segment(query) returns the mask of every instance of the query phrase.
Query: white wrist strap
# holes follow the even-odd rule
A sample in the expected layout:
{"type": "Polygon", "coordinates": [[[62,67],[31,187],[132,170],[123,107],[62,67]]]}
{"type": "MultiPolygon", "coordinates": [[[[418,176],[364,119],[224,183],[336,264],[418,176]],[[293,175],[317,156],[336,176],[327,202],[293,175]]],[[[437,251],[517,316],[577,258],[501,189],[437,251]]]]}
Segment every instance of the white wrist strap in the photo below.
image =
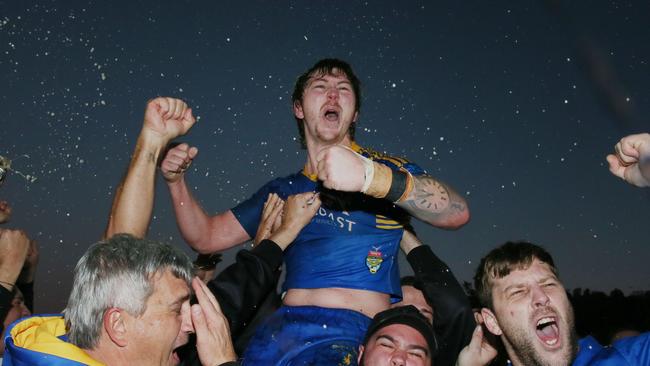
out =
{"type": "Polygon", "coordinates": [[[357,154],[361,159],[364,165],[364,170],[365,178],[364,183],[362,187],[361,192],[365,194],[370,186],[373,180],[374,176],[374,165],[373,161],[359,154],[357,154]]]}

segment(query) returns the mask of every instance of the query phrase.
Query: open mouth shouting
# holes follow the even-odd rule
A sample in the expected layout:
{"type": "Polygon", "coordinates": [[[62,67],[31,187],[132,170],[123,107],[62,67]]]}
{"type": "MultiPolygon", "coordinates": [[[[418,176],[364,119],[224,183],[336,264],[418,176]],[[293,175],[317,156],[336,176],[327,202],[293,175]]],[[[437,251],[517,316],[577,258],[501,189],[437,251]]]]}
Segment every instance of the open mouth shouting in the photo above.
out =
{"type": "Polygon", "coordinates": [[[175,346],[173,349],[170,357],[173,365],[178,365],[181,361],[180,357],[183,352],[185,347],[187,346],[190,341],[190,337],[183,337],[185,338],[181,340],[176,342],[175,346]]]}
{"type": "Polygon", "coordinates": [[[560,337],[560,331],[557,322],[557,318],[554,316],[547,316],[542,317],[537,320],[536,325],[536,334],[546,348],[553,349],[559,348],[561,346],[560,337]]]}
{"type": "Polygon", "coordinates": [[[334,106],[326,106],[324,109],[323,115],[324,119],[330,122],[338,122],[340,113],[340,109],[338,107],[334,106]]]}

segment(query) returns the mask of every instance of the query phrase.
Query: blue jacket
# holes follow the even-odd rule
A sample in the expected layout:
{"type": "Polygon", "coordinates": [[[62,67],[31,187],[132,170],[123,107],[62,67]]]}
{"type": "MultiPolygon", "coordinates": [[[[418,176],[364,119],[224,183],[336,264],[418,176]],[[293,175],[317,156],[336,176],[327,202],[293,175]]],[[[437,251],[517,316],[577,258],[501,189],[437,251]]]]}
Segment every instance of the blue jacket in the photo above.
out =
{"type": "Polygon", "coordinates": [[[606,347],[601,346],[593,337],[587,337],[580,340],[579,344],[580,350],[572,366],[616,366],[633,365],[635,366],[650,365],[650,331],[635,337],[624,338],[614,343],[612,346],[606,347]]]}
{"type": "Polygon", "coordinates": [[[52,365],[57,366],[76,366],[80,365],[103,366],[103,364],[93,359],[81,349],[67,341],[64,317],[58,315],[43,315],[22,319],[12,324],[5,335],[5,351],[2,366],[52,365]]]}

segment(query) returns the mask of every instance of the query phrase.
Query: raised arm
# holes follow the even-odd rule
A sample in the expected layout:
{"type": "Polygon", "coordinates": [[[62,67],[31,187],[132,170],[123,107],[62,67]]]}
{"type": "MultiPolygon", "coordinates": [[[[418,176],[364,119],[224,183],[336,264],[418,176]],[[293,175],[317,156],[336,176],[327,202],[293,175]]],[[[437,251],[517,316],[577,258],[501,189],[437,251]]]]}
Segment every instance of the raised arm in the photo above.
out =
{"type": "Polygon", "coordinates": [[[249,236],[230,210],[214,216],[209,216],[193,196],[185,180],[185,173],[198,153],[198,149],[185,144],[181,144],[169,150],[161,164],[161,171],[169,189],[176,217],[177,224],[184,239],[193,249],[200,253],[212,253],[216,251],[221,251],[242,243],[251,238],[249,236]]]}
{"type": "Polygon", "coordinates": [[[448,185],[438,179],[425,174],[415,176],[404,170],[396,171],[378,162],[370,160],[348,148],[341,145],[334,145],[321,150],[316,159],[318,163],[317,169],[319,178],[327,188],[344,191],[359,192],[378,198],[386,199],[405,209],[410,215],[433,226],[446,229],[457,229],[466,223],[469,219],[469,211],[466,201],[448,185]]]}
{"type": "Polygon", "coordinates": [[[435,365],[454,365],[457,355],[470,341],[476,324],[470,303],[463,289],[447,265],[435,255],[429,246],[423,245],[415,235],[405,229],[400,246],[406,255],[407,259],[413,270],[415,278],[421,283],[424,296],[434,312],[434,328],[439,339],[440,349],[435,359],[435,365]]]}
{"type": "Polygon", "coordinates": [[[143,126],[140,134],[127,172],[122,184],[118,187],[113,203],[106,231],[104,237],[110,237],[117,233],[128,233],[138,237],[144,237],[149,225],[153,207],[155,175],[158,159],[171,139],[186,133],[196,121],[191,110],[182,100],[171,98],[159,97],[148,102],[145,112],[143,126]]]}
{"type": "Polygon", "coordinates": [[[14,295],[14,290],[18,278],[28,253],[30,240],[22,230],[0,229],[0,334],[3,330],[3,323],[12,305],[11,305],[14,295]]]}

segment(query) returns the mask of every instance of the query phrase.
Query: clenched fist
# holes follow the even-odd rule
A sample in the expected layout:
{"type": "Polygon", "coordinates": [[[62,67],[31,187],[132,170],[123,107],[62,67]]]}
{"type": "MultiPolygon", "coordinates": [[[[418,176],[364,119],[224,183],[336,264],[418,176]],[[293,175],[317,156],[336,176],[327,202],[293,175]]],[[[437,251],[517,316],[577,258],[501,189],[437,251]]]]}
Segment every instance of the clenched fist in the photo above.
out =
{"type": "Polygon", "coordinates": [[[142,134],[147,138],[154,139],[164,144],[177,137],[185,134],[192,127],[196,120],[192,114],[192,109],[188,107],[186,103],[179,99],[167,97],[158,97],[148,102],[145,112],[142,134]]]}
{"type": "Polygon", "coordinates": [[[172,183],[177,182],[182,177],[186,170],[187,170],[198,153],[198,149],[195,147],[190,147],[188,144],[184,143],[169,149],[161,164],[162,175],[167,182],[172,183]]]}
{"type": "Polygon", "coordinates": [[[321,180],[326,188],[342,191],[351,192],[360,192],[364,186],[365,178],[365,172],[363,158],[358,154],[349,148],[341,145],[333,145],[322,149],[317,156],[318,163],[317,168],[318,179],[321,180]]]}
{"type": "Polygon", "coordinates": [[[610,171],[615,175],[633,185],[640,187],[646,187],[650,186],[650,134],[644,133],[640,134],[630,135],[623,138],[615,145],[615,153],[607,156],[610,171]]]}

